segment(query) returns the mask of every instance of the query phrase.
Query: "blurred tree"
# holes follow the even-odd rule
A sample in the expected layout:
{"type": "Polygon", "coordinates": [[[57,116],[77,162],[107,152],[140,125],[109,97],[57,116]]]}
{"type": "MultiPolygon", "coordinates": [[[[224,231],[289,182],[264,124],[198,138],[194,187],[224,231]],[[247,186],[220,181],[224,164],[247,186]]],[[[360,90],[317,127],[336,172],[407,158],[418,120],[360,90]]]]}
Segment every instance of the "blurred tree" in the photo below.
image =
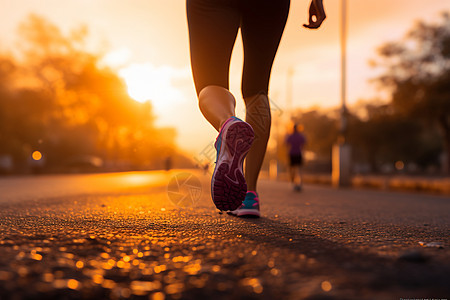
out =
{"type": "Polygon", "coordinates": [[[307,138],[307,149],[313,152],[317,155],[329,158],[331,159],[331,149],[333,144],[336,140],[338,135],[337,118],[333,114],[335,113],[316,110],[309,110],[311,111],[302,112],[293,117],[295,122],[304,126],[304,131],[307,138]]]}
{"type": "MultiPolygon", "coordinates": [[[[389,89],[392,93],[392,105],[398,115],[412,119],[418,119],[433,124],[437,124],[441,129],[448,157],[450,157],[450,38],[450,13],[443,13],[440,22],[435,24],[429,24],[422,22],[418,22],[406,36],[403,40],[384,44],[378,51],[380,58],[374,65],[382,68],[386,71],[378,78],[378,82],[385,88],[389,89]]],[[[447,170],[450,170],[450,159],[447,159],[449,163],[447,170]]]]}
{"type": "Polygon", "coordinates": [[[387,104],[383,105],[366,104],[365,118],[351,115],[349,119],[350,124],[348,135],[349,142],[353,147],[353,159],[355,163],[369,163],[370,169],[376,172],[380,170],[380,166],[387,164],[392,165],[397,161],[401,161],[405,163],[414,163],[422,167],[434,164],[438,164],[438,153],[441,148],[432,128],[425,126],[420,122],[413,118],[408,118],[397,114],[391,105],[387,104]]]}
{"type": "Polygon", "coordinates": [[[31,15],[19,28],[20,40],[19,55],[16,63],[14,59],[0,57],[0,139],[0,152],[11,153],[23,160],[22,152],[28,155],[31,150],[39,150],[43,152],[48,164],[55,166],[62,165],[72,157],[86,155],[100,156],[111,162],[136,168],[143,168],[158,164],[162,158],[175,151],[175,134],[174,130],[156,128],[154,124],[155,119],[150,103],[140,103],[129,97],[124,81],[112,70],[99,64],[100,56],[87,51],[86,40],[88,32],[87,27],[81,27],[65,35],[56,26],[39,16],[31,15]]]}
{"type": "Polygon", "coordinates": [[[0,58],[0,154],[6,154],[11,152],[11,144],[5,142],[11,140],[12,136],[10,122],[9,105],[11,101],[12,96],[11,92],[12,76],[16,71],[16,65],[11,59],[6,57],[6,55],[1,55],[0,58]]]}

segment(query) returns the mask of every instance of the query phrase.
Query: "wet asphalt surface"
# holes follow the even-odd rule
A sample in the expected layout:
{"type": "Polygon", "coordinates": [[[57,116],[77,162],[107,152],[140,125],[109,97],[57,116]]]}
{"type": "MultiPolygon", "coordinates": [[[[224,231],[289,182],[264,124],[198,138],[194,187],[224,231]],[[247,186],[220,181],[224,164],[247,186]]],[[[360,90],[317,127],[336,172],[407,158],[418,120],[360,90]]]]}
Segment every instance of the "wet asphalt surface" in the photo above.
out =
{"type": "Polygon", "coordinates": [[[371,299],[430,298],[445,299],[450,297],[450,197],[368,190],[335,189],[322,186],[306,186],[301,193],[294,193],[287,182],[260,181],[260,194],[263,218],[245,219],[217,213],[210,199],[208,176],[196,171],[157,172],[0,178],[0,299],[371,299]]]}

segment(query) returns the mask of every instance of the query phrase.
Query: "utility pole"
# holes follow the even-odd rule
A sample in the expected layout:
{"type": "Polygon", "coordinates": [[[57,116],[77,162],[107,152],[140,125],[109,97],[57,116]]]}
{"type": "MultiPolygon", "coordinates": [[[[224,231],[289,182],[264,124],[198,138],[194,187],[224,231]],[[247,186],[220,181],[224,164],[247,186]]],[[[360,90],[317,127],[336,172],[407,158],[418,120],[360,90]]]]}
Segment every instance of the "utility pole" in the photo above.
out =
{"type": "Polygon", "coordinates": [[[288,121],[290,121],[291,120],[293,116],[292,114],[293,96],[293,81],[294,69],[291,67],[290,66],[287,72],[287,78],[286,97],[286,106],[288,121]]]}
{"type": "Polygon", "coordinates": [[[341,112],[340,116],[341,120],[340,125],[340,134],[344,141],[342,142],[346,142],[347,124],[346,90],[347,84],[347,23],[347,0],[341,0],[341,37],[340,41],[341,47],[341,112]]]}
{"type": "Polygon", "coordinates": [[[332,150],[332,184],[336,187],[342,187],[350,185],[351,181],[351,149],[346,140],[348,127],[346,100],[346,81],[347,73],[346,67],[347,61],[346,57],[347,35],[347,0],[341,0],[341,37],[340,41],[341,47],[341,104],[340,121],[339,136],[337,141],[332,150]]]}

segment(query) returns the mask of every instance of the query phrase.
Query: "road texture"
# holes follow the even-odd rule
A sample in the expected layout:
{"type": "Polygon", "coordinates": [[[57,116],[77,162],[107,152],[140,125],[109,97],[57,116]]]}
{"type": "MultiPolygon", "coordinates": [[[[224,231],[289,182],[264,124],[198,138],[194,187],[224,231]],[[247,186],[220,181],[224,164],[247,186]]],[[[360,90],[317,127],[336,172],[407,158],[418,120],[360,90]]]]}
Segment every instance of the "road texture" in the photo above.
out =
{"type": "Polygon", "coordinates": [[[4,178],[0,179],[0,299],[296,299],[445,299],[450,297],[450,213],[450,199],[441,196],[348,189],[339,190],[322,186],[307,185],[301,193],[294,193],[286,182],[260,181],[260,192],[263,218],[257,219],[244,219],[217,213],[210,199],[208,176],[196,171],[173,170],[169,172],[149,172],[4,178]]]}

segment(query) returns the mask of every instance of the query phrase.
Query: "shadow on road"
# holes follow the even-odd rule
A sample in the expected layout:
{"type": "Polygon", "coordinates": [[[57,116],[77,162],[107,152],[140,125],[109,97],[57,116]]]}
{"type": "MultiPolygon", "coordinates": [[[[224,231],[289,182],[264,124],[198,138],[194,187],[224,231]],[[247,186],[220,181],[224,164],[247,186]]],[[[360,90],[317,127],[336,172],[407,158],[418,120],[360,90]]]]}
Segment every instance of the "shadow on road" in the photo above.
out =
{"type": "Polygon", "coordinates": [[[301,228],[293,228],[294,225],[263,217],[258,219],[232,217],[250,229],[243,234],[243,238],[251,240],[258,244],[268,244],[276,248],[284,249],[318,266],[314,269],[314,273],[319,270],[325,276],[331,276],[343,279],[340,283],[342,288],[355,289],[356,286],[380,290],[396,289],[400,287],[418,292],[422,289],[433,290],[438,294],[447,295],[450,291],[447,280],[450,276],[450,266],[433,261],[431,257],[426,256],[418,251],[410,251],[399,257],[388,257],[366,252],[355,250],[344,244],[336,242],[314,235],[303,233],[301,228]]]}

